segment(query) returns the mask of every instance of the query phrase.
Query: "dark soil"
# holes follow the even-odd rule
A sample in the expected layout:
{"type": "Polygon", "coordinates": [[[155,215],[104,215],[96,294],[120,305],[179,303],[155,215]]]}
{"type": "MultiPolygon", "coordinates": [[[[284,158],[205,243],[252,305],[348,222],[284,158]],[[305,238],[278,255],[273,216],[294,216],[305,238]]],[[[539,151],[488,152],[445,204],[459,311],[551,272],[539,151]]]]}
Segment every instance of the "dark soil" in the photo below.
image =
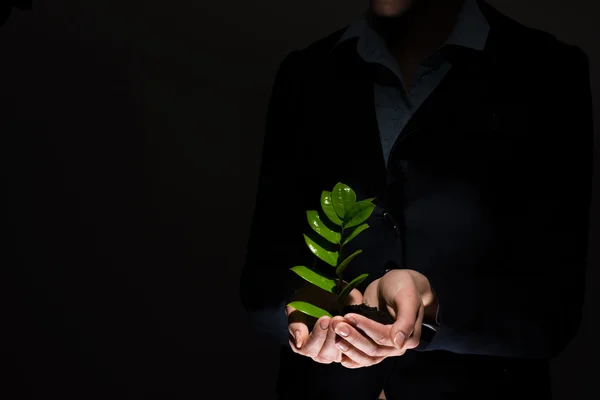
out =
{"type": "Polygon", "coordinates": [[[344,307],[342,311],[342,315],[349,313],[353,313],[361,315],[371,319],[384,325],[390,325],[395,322],[394,318],[385,310],[381,310],[375,307],[372,307],[365,304],[358,305],[352,305],[344,307]]]}

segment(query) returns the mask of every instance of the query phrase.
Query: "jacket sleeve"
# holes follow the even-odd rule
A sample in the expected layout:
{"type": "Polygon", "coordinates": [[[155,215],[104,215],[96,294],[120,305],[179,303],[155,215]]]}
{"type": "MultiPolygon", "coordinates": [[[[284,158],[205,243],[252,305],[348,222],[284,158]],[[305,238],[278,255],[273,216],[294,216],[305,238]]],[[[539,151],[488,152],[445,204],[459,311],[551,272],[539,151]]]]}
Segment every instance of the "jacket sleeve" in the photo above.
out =
{"type": "Polygon", "coordinates": [[[592,107],[588,60],[584,52],[572,45],[563,52],[557,52],[555,62],[559,67],[553,80],[547,80],[553,94],[536,105],[545,115],[532,122],[540,129],[554,129],[556,133],[548,132],[548,140],[535,144],[539,153],[532,156],[531,161],[539,172],[539,179],[529,183],[531,190],[521,196],[524,213],[516,227],[503,270],[472,275],[440,273],[428,277],[439,302],[439,325],[431,340],[421,344],[417,350],[445,350],[457,353],[526,358],[551,358],[559,354],[575,336],[579,328],[584,298],[584,284],[587,255],[593,152],[592,107]]]}
{"type": "Polygon", "coordinates": [[[249,318],[249,323],[256,334],[288,347],[288,332],[285,306],[298,284],[298,279],[289,269],[295,265],[305,265],[310,254],[303,240],[302,233],[308,225],[305,213],[306,205],[304,200],[307,196],[305,180],[302,175],[303,155],[302,144],[297,135],[301,123],[299,89],[301,75],[297,73],[297,52],[292,52],[282,61],[276,76],[270,99],[267,115],[255,204],[247,246],[246,257],[240,280],[240,298],[249,318]]]}

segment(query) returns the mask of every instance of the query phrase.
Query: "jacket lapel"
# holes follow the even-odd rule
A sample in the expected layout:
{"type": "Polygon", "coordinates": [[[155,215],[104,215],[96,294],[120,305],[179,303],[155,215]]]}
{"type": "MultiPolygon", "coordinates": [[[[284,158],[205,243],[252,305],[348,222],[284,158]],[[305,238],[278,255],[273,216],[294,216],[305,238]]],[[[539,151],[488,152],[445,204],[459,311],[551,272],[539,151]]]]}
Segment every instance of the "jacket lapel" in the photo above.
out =
{"type": "Polygon", "coordinates": [[[452,68],[403,128],[392,149],[387,166],[384,161],[374,102],[372,66],[360,58],[356,51],[357,39],[347,40],[331,52],[328,75],[333,83],[330,109],[334,132],[327,135],[333,138],[337,162],[345,167],[336,170],[337,181],[358,185],[364,192],[363,196],[378,197],[385,203],[386,187],[395,182],[402,173],[401,160],[409,159],[412,155],[400,150],[406,138],[428,131],[444,131],[460,132],[463,124],[477,124],[476,120],[481,117],[472,111],[485,102],[490,90],[488,79],[498,44],[497,16],[483,3],[483,10],[491,25],[488,41],[483,52],[458,46],[446,46],[443,50],[445,58],[452,64],[452,68]]]}
{"type": "Polygon", "coordinates": [[[385,183],[385,166],[374,102],[372,67],[358,56],[356,49],[356,40],[350,40],[340,45],[333,57],[332,82],[335,82],[333,90],[338,95],[336,105],[333,109],[333,117],[339,127],[333,135],[336,139],[339,153],[343,158],[338,161],[346,167],[340,171],[347,183],[360,192],[359,197],[377,197],[385,183]]]}
{"type": "Polygon", "coordinates": [[[480,102],[487,92],[487,86],[485,75],[484,54],[475,50],[459,47],[453,48],[449,46],[445,49],[446,57],[451,63],[452,67],[436,88],[428,97],[411,118],[399,135],[395,143],[389,158],[388,169],[393,169],[393,154],[396,149],[407,137],[417,134],[423,130],[444,128],[455,124],[456,110],[467,110],[471,104],[476,104],[480,102]]]}

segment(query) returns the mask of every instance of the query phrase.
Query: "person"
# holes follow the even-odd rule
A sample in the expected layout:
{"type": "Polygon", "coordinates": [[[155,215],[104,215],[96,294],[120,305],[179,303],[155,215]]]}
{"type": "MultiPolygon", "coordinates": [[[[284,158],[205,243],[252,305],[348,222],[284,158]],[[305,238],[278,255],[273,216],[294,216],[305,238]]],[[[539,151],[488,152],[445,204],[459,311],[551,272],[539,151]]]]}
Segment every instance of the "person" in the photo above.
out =
{"type": "Polygon", "coordinates": [[[583,303],[592,173],[592,113],[588,58],[579,47],[563,43],[551,34],[524,26],[480,0],[371,0],[369,9],[353,24],[286,56],[279,67],[269,105],[255,207],[239,292],[254,330],[282,345],[277,390],[280,399],[376,399],[383,389],[388,399],[551,398],[549,360],[561,352],[578,332],[583,303]],[[348,280],[366,272],[370,276],[350,294],[348,304],[364,303],[388,310],[396,322],[385,325],[354,313],[314,320],[286,305],[295,298],[328,307],[334,301],[329,293],[302,282],[288,268],[315,262],[300,234],[307,231],[306,210],[318,210],[322,190],[330,190],[338,181],[350,185],[360,198],[375,198],[377,208],[368,221],[370,228],[356,239],[355,247],[365,250],[348,266],[348,280]]]}
{"type": "Polygon", "coordinates": [[[13,7],[21,9],[32,9],[32,0],[10,0],[6,1],[0,2],[0,28],[2,28],[7,21],[10,16],[12,12],[13,7]]]}

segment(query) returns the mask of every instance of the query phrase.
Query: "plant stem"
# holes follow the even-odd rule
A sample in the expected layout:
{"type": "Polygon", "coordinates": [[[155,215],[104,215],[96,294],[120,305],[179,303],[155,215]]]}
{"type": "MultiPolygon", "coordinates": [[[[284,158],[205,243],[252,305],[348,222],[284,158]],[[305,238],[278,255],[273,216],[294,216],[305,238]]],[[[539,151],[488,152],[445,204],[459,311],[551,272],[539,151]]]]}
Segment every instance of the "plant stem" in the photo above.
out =
{"type": "MultiPolygon", "coordinates": [[[[342,253],[343,249],[344,229],[343,225],[342,224],[341,232],[341,236],[340,243],[338,248],[339,256],[339,261],[338,266],[342,261],[343,263],[343,258],[342,253]]],[[[338,275],[337,283],[336,281],[337,286],[338,296],[341,292],[342,288],[342,273],[341,271],[338,275]]]]}

